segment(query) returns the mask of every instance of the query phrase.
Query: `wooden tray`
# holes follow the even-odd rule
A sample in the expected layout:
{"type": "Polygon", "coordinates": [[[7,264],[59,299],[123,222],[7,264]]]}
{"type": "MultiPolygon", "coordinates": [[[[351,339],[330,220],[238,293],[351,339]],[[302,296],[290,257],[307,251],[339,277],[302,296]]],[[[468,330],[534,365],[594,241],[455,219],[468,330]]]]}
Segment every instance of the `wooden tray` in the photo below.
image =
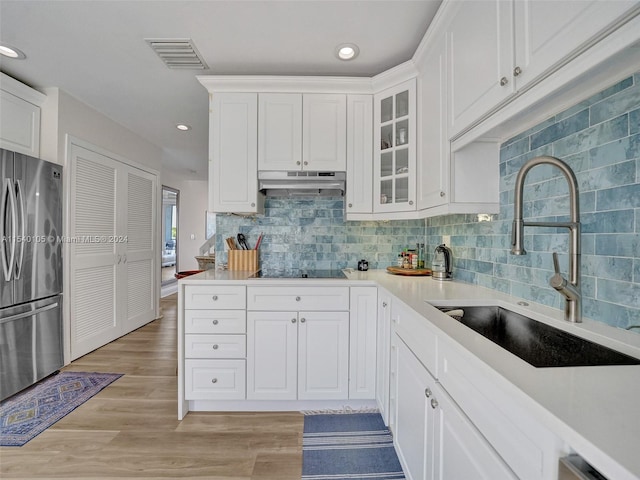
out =
{"type": "Polygon", "coordinates": [[[387,271],[393,274],[399,275],[410,276],[429,276],[432,274],[432,270],[427,268],[421,269],[409,269],[393,266],[388,266],[387,271]]]}

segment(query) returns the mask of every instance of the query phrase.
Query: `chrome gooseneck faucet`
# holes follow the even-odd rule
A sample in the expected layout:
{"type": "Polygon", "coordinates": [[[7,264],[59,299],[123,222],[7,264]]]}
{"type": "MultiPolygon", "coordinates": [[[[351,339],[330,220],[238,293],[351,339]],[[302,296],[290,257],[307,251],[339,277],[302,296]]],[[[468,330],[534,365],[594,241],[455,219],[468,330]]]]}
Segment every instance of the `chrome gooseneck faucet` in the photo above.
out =
{"type": "Polygon", "coordinates": [[[563,227],[569,229],[569,282],[560,274],[557,253],[553,251],[553,257],[555,274],[549,280],[551,286],[565,297],[565,320],[577,323],[582,321],[580,283],[580,266],[581,250],[580,239],[581,231],[579,217],[579,204],[577,180],[574,173],[568,165],[560,159],[549,156],[540,156],[527,161],[521,168],[517,176],[515,186],[514,217],[512,231],[512,246],[511,253],[515,255],[525,255],[526,252],[523,245],[524,227],[563,227]],[[570,222],[523,222],[523,196],[524,184],[527,173],[534,167],[543,164],[551,165],[560,169],[568,182],[570,199],[570,222]]]}

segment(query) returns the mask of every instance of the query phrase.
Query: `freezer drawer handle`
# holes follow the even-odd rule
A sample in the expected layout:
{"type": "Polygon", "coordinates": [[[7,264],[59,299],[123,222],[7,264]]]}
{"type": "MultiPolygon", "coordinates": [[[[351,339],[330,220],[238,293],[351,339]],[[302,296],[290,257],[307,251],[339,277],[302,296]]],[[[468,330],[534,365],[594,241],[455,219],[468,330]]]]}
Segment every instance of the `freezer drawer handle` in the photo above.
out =
{"type": "Polygon", "coordinates": [[[0,320],[0,324],[5,323],[23,318],[34,316],[56,308],[60,305],[57,301],[54,303],[31,311],[25,312],[7,317],[0,320]]]}

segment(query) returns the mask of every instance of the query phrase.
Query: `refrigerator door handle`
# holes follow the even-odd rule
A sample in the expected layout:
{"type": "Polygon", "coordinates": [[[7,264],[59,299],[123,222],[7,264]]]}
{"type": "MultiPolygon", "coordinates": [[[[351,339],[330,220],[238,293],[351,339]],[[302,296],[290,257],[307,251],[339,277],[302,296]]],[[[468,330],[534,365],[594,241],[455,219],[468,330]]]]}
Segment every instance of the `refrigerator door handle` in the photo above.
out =
{"type": "Polygon", "coordinates": [[[2,250],[0,254],[3,272],[6,281],[11,281],[11,277],[15,260],[16,234],[15,230],[17,218],[15,193],[14,195],[11,179],[5,178],[3,183],[1,207],[2,217],[0,220],[0,241],[2,245],[2,250]],[[11,206],[11,223],[10,252],[10,256],[7,260],[7,240],[5,228],[7,213],[7,197],[11,206]]]}
{"type": "Polygon", "coordinates": [[[15,264],[14,279],[19,279],[22,271],[24,257],[25,243],[26,240],[25,235],[26,221],[24,205],[24,193],[21,185],[20,180],[16,180],[16,196],[20,211],[20,227],[19,225],[20,232],[19,236],[20,240],[19,254],[15,264]]]}
{"type": "Polygon", "coordinates": [[[1,324],[20,319],[37,315],[50,310],[57,308],[60,304],[56,301],[55,303],[33,310],[14,315],[4,318],[0,320],[0,324],[1,324]]]}

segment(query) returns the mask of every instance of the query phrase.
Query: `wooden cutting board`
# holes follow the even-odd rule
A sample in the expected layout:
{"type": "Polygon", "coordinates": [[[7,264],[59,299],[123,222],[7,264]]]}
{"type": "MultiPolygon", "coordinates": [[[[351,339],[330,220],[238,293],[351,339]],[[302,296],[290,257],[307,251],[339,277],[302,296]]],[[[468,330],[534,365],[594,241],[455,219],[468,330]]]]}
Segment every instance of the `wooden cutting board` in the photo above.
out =
{"type": "Polygon", "coordinates": [[[409,269],[393,266],[388,266],[387,271],[393,274],[399,275],[410,276],[429,276],[432,274],[432,270],[427,268],[421,269],[409,269]]]}

